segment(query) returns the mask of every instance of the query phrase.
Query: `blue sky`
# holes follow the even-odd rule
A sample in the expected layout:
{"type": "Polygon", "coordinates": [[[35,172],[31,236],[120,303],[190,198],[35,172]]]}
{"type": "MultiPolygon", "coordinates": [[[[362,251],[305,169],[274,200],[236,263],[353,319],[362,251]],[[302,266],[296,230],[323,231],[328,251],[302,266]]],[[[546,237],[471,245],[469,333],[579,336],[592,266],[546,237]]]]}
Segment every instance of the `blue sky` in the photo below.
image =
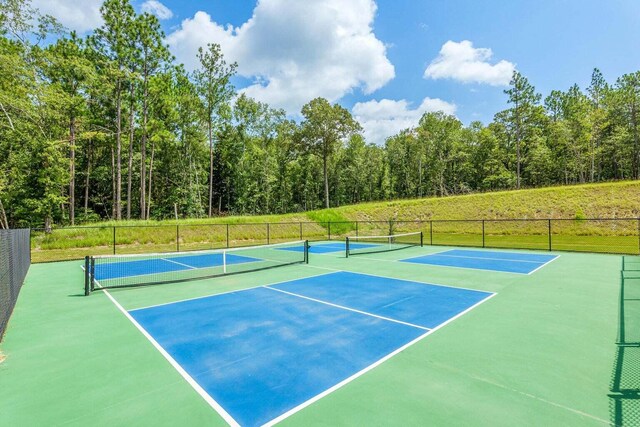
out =
{"type": "MultiPolygon", "coordinates": [[[[456,116],[466,124],[476,119],[488,124],[495,113],[506,107],[506,97],[503,93],[513,68],[523,73],[544,97],[553,89],[565,90],[574,83],[587,87],[593,67],[599,67],[610,83],[621,75],[640,70],[640,0],[540,0],[536,1],[458,0],[263,0],[259,2],[246,0],[134,0],[137,11],[146,10],[159,15],[173,54],[190,69],[196,66],[194,55],[198,46],[211,42],[220,43],[227,58],[238,61],[240,75],[235,82],[240,90],[255,98],[285,110],[294,117],[304,103],[319,95],[348,108],[362,122],[368,141],[382,143],[385,137],[407,127],[414,126],[423,112],[441,109],[456,116]]],[[[34,0],[34,5],[55,16],[70,28],[85,32],[100,23],[98,9],[101,1],[34,0]]]]}

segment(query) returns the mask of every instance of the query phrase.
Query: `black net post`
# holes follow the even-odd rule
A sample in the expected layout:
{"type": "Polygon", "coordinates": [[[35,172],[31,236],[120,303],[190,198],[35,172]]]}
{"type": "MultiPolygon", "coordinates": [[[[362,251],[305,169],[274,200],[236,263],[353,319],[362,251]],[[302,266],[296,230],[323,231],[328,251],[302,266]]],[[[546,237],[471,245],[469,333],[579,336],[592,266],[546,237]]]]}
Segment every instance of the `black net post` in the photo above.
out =
{"type": "Polygon", "coordinates": [[[90,257],[86,255],[84,265],[85,280],[84,283],[84,295],[87,296],[89,295],[91,291],[90,280],[90,257]]]}
{"type": "Polygon", "coordinates": [[[421,230],[420,235],[420,247],[423,247],[424,246],[423,239],[424,241],[423,237],[423,233],[421,230]]]}
{"type": "Polygon", "coordinates": [[[310,241],[306,240],[304,242],[304,263],[307,264],[309,263],[309,242],[310,241]]]}
{"type": "Polygon", "coordinates": [[[345,257],[348,258],[349,256],[349,237],[347,236],[345,240],[345,257]]]}

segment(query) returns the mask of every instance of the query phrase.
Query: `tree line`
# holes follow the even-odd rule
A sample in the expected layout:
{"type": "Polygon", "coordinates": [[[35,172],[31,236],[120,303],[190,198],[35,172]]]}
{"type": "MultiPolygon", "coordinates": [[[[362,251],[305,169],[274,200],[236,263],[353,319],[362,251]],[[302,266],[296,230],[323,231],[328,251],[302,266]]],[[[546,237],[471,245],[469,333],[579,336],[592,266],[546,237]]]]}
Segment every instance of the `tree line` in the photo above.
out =
{"type": "Polygon", "coordinates": [[[456,117],[439,112],[425,113],[415,128],[406,129],[387,139],[383,147],[365,141],[361,126],[345,108],[321,98],[311,100],[302,108],[299,121],[292,120],[285,112],[237,93],[231,82],[238,64],[226,62],[219,45],[211,44],[198,50],[199,68],[190,73],[170,55],[158,18],[148,13],[137,14],[128,0],[106,0],[101,8],[103,25],[82,38],[21,0],[0,0],[0,228],[83,223],[105,219],[200,217],[228,214],[262,214],[294,212],[361,202],[519,188],[640,178],[640,138],[639,131],[640,72],[623,75],[610,84],[596,68],[588,88],[571,87],[542,97],[524,75],[516,71],[507,90],[508,108],[497,113],[487,126],[477,121],[465,126],[456,117]]]}

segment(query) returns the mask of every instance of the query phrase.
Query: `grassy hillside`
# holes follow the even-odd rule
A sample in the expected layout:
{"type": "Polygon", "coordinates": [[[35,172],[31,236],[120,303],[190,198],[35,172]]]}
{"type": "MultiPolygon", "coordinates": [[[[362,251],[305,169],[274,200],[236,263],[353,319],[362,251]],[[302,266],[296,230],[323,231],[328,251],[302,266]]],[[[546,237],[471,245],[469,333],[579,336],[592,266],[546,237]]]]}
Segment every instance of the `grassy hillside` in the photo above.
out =
{"type": "Polygon", "coordinates": [[[241,216],[227,216],[211,218],[170,220],[162,221],[109,221],[86,225],[97,226],[130,225],[195,224],[245,223],[319,221],[364,221],[398,219],[410,220],[481,219],[536,219],[630,218],[640,217],[640,181],[623,181],[625,182],[606,183],[495,192],[445,197],[436,197],[385,202],[375,202],[307,212],[281,215],[241,216]]]}
{"type": "Polygon", "coordinates": [[[341,221],[359,221],[359,234],[387,234],[390,225],[370,223],[370,221],[404,220],[408,221],[428,221],[418,226],[414,223],[395,223],[393,232],[414,231],[419,227],[434,244],[505,247],[539,249],[549,249],[549,230],[553,236],[554,249],[626,253],[636,253],[638,246],[638,221],[583,221],[589,218],[640,218],[640,181],[635,181],[488,193],[458,196],[369,203],[294,214],[262,216],[234,216],[173,221],[137,221],[105,222],[87,225],[92,228],[59,229],[50,234],[35,232],[32,241],[34,261],[79,258],[87,254],[111,254],[116,246],[116,253],[188,250],[270,243],[305,238],[316,240],[353,234],[356,230],[356,224],[335,224],[341,221]],[[547,221],[517,222],[504,222],[434,223],[432,228],[428,220],[515,219],[550,219],[572,220],[555,222],[551,231],[547,221]],[[298,224],[311,221],[335,223],[330,226],[314,224],[298,224]],[[266,222],[289,224],[272,225],[267,231],[266,222]],[[119,226],[114,240],[113,226],[119,226]],[[222,224],[234,224],[230,229],[222,224]]]}

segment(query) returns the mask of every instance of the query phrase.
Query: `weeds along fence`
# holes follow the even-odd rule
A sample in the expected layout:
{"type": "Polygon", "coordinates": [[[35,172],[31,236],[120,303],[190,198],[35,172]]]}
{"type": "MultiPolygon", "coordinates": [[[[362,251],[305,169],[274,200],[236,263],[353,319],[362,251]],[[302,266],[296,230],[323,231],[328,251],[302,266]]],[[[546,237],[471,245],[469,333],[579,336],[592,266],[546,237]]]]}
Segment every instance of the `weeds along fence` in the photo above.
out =
{"type": "Polygon", "coordinates": [[[9,320],[30,265],[29,234],[29,229],[18,229],[16,230],[0,230],[0,342],[8,325],[9,320]]]}
{"type": "Polygon", "coordinates": [[[361,221],[205,224],[64,227],[47,231],[34,228],[31,233],[32,262],[42,262],[81,259],[88,255],[185,251],[230,247],[239,247],[299,240],[343,240],[347,236],[385,235],[417,231],[423,231],[425,244],[434,245],[554,251],[570,251],[621,254],[640,254],[640,218],[622,219],[533,219],[491,220],[361,221]]]}

